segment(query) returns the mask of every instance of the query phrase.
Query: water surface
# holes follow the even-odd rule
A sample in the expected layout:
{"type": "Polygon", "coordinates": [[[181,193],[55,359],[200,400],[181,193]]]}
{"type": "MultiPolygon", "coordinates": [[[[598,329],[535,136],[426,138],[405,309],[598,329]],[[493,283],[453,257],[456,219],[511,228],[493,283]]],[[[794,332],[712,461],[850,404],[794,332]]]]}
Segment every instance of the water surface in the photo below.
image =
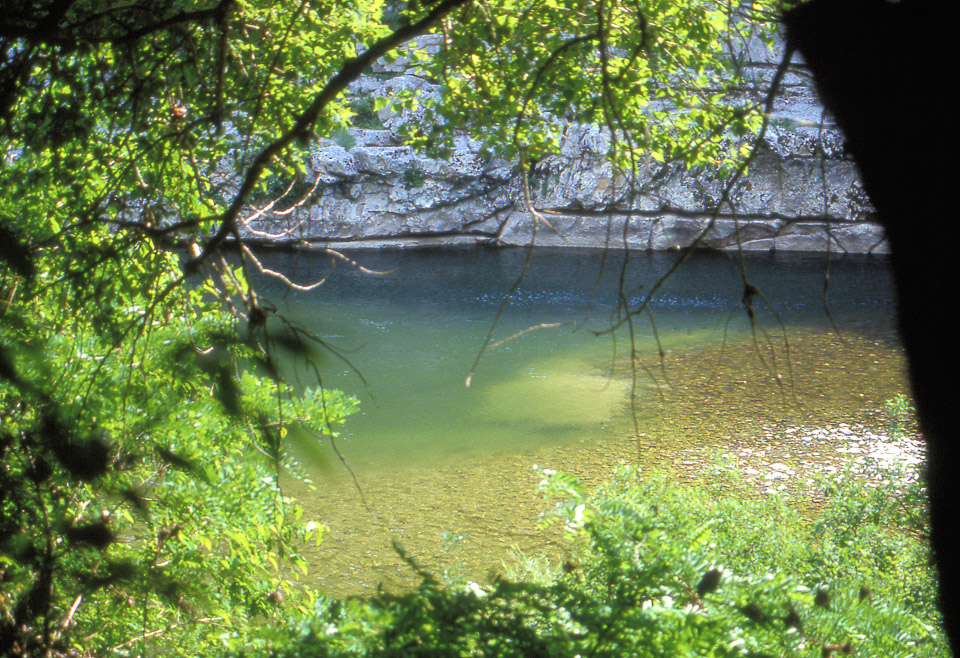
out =
{"type": "Polygon", "coordinates": [[[409,572],[392,553],[390,539],[398,539],[420,560],[437,569],[461,562],[472,578],[500,568],[510,549],[560,551],[556,538],[537,529],[536,514],[544,506],[535,493],[534,463],[578,471],[586,477],[601,477],[618,459],[664,461],[676,447],[691,441],[706,443],[748,437],[762,422],[820,422],[868,412],[904,388],[902,358],[893,330],[892,286],[884,258],[836,256],[829,264],[822,255],[751,255],[745,263],[755,321],[745,312],[742,264],[724,253],[695,254],[657,291],[647,312],[624,324],[623,304],[634,310],[670,268],[677,255],[546,248],[535,251],[520,285],[515,286],[528,258],[525,249],[449,248],[433,250],[357,252],[350,255],[366,267],[391,273],[372,277],[321,255],[264,254],[264,264],[304,283],[329,276],[314,292],[282,294],[280,286],[268,291],[285,313],[322,338],[336,351],[322,360],[323,383],[360,397],[361,407],[344,428],[337,445],[365,491],[366,507],[329,444],[295,447],[318,488],[298,491],[309,513],[332,528],[314,563],[316,582],[336,594],[368,592],[378,584],[409,585],[409,572]],[[442,540],[443,532],[466,533],[454,550],[442,540]]]}

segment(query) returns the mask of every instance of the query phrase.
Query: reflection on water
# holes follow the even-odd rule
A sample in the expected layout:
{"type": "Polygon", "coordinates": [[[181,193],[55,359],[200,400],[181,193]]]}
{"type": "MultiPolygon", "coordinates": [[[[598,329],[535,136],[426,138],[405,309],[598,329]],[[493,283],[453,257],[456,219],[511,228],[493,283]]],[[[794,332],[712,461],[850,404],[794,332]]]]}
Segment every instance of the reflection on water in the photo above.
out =
{"type": "MultiPolygon", "coordinates": [[[[536,252],[526,278],[507,305],[493,336],[495,342],[541,323],[561,323],[561,328],[531,332],[485,352],[468,387],[463,385],[501,304],[523,266],[524,250],[458,249],[355,254],[365,266],[397,272],[379,278],[340,269],[315,293],[286,295],[282,310],[328,340],[368,381],[366,388],[350,365],[331,356],[323,363],[324,383],[360,396],[362,410],[348,422],[338,445],[360,481],[370,507],[364,508],[350,478],[326,444],[295,447],[318,488],[298,491],[309,513],[332,528],[314,561],[312,579],[334,594],[370,592],[379,582],[391,587],[411,584],[410,572],[391,551],[390,540],[396,537],[415,558],[437,569],[440,562],[464,562],[467,575],[481,580],[489,570],[498,570],[511,547],[557,554],[556,538],[537,527],[536,515],[544,506],[535,493],[534,463],[564,468],[596,481],[620,460],[668,463],[672,449],[687,442],[720,443],[735,435],[740,441],[769,420],[812,424],[868,412],[905,387],[901,353],[892,333],[892,291],[884,260],[848,257],[830,263],[829,316],[824,310],[824,259],[819,256],[757,256],[748,260],[749,279],[764,295],[757,303],[759,323],[751,324],[742,309],[743,286],[738,265],[724,254],[699,254],[664,286],[652,305],[653,314],[635,317],[632,343],[625,326],[614,332],[605,331],[615,322],[621,270],[627,297],[635,305],[672,263],[672,254],[632,254],[623,270],[623,256],[590,250],[544,250],[536,252]],[[464,544],[451,554],[442,550],[442,532],[466,532],[464,544]],[[629,367],[632,348],[638,368],[636,383],[629,367]]],[[[267,254],[268,266],[309,279],[329,271],[329,261],[323,257],[267,254]]]]}
{"type": "Polygon", "coordinates": [[[499,424],[524,426],[527,431],[537,433],[557,432],[567,428],[580,432],[589,431],[623,415],[630,391],[630,382],[624,378],[601,374],[602,369],[584,359],[565,354],[546,358],[530,364],[511,376],[506,376],[488,385],[478,384],[477,403],[470,416],[475,422],[484,423],[494,419],[499,424]]]}

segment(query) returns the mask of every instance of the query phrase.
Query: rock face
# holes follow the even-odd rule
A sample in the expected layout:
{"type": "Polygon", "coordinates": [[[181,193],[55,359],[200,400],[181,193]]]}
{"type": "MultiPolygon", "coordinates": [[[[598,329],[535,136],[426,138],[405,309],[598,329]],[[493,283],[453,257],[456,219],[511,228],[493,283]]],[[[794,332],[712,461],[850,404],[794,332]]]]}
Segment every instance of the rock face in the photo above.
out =
{"type": "MultiPolygon", "coordinates": [[[[308,201],[291,213],[266,213],[247,224],[248,237],[271,236],[270,240],[337,246],[406,246],[476,242],[524,245],[535,239],[538,245],[598,247],[607,246],[657,250],[687,247],[705,233],[698,244],[719,249],[830,251],[845,253],[886,253],[887,245],[851,160],[844,154],[842,136],[831,124],[823,122],[823,111],[799,67],[786,76],[765,141],[747,176],[740,180],[721,212],[711,215],[721,199],[722,184],[717,179],[651,160],[643,164],[639,194],[630,194],[623,180],[602,157],[609,137],[595,126],[568,125],[560,154],[539,162],[529,181],[540,217],[531,216],[523,203],[516,163],[481,158],[478,143],[460,137],[450,160],[430,160],[400,142],[400,126],[417,119],[418,111],[395,111],[388,105],[371,118],[377,129],[355,129],[323,142],[310,156],[308,175],[319,181],[308,201]]],[[[390,64],[382,63],[350,88],[354,98],[394,97],[400,90],[411,89],[429,97],[437,88],[402,56],[390,64]]],[[[779,56],[758,49],[752,64],[758,81],[754,96],[764,93],[779,56]]],[[[420,47],[429,51],[439,44],[421,38],[420,47]]]]}

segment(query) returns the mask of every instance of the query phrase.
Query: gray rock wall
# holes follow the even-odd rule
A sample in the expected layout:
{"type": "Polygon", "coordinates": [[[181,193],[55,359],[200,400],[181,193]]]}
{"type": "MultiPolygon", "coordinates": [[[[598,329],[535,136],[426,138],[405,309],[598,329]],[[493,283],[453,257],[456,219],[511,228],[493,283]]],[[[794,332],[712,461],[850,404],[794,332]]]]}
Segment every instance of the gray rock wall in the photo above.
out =
{"type": "MultiPolygon", "coordinates": [[[[416,118],[417,112],[395,112],[388,106],[378,112],[383,129],[356,129],[321,143],[311,155],[307,173],[320,181],[309,202],[287,214],[266,213],[247,224],[248,236],[269,235],[273,241],[299,241],[332,246],[409,246],[452,243],[495,242],[507,245],[537,244],[555,246],[626,246],[639,249],[673,249],[688,246],[710,227],[700,244],[709,248],[767,250],[884,253],[888,248],[851,160],[844,155],[842,137],[823,114],[801,66],[786,76],[762,150],[719,213],[709,214],[720,202],[722,184],[714,178],[653,161],[643,163],[639,194],[633,193],[602,157],[608,137],[596,127],[568,125],[560,154],[538,163],[530,181],[538,218],[525,210],[515,163],[480,158],[478,145],[465,137],[458,140],[453,156],[447,161],[425,158],[400,142],[399,127],[416,118]]],[[[382,63],[350,88],[356,98],[394,97],[398,90],[412,88],[425,95],[436,94],[436,86],[419,75],[403,56],[390,64],[382,63]]],[[[756,48],[751,65],[756,81],[755,96],[762,95],[778,61],[775,55],[756,48]]],[[[428,51],[437,44],[420,42],[428,51]]]]}

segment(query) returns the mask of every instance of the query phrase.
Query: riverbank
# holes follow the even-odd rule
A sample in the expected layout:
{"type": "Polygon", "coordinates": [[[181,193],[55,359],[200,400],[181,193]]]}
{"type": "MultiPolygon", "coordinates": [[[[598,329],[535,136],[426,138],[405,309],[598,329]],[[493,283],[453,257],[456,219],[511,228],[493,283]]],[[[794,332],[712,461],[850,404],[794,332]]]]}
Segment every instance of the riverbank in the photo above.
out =
{"type": "MultiPolygon", "coordinates": [[[[552,506],[539,495],[535,464],[573,474],[591,488],[606,482],[619,464],[637,463],[629,457],[636,449],[635,437],[625,436],[603,444],[570,446],[527,454],[450,459],[444,467],[428,471],[411,466],[380,473],[380,477],[359,476],[363,497],[346,474],[333,465],[320,490],[312,493],[307,508],[330,528],[312,561],[310,583],[335,596],[371,594],[381,587],[398,592],[418,585],[418,578],[394,552],[391,542],[396,541],[416,560],[437,574],[455,567],[462,576],[481,583],[514,569],[513,555],[540,556],[549,563],[558,563],[568,550],[558,528],[542,529],[538,518],[552,506]]],[[[918,436],[892,437],[881,428],[877,409],[849,422],[819,427],[775,426],[767,423],[751,439],[729,436],[706,445],[649,451],[640,465],[641,472],[664,473],[681,484],[716,487],[735,495],[784,496],[815,504],[823,488],[815,484],[817,477],[860,478],[865,486],[875,486],[899,464],[909,468],[922,463],[924,451],[918,436]]]]}
{"type": "Polygon", "coordinates": [[[769,495],[777,493],[803,494],[811,479],[819,477],[861,477],[866,486],[877,486],[886,483],[890,471],[905,468],[910,470],[919,469],[925,458],[925,446],[920,435],[892,434],[875,424],[840,423],[823,427],[765,426],[761,435],[748,442],[733,440],[722,452],[691,448],[679,453],[673,466],[680,479],[701,480],[705,471],[711,476],[734,476],[743,483],[769,495]]]}

